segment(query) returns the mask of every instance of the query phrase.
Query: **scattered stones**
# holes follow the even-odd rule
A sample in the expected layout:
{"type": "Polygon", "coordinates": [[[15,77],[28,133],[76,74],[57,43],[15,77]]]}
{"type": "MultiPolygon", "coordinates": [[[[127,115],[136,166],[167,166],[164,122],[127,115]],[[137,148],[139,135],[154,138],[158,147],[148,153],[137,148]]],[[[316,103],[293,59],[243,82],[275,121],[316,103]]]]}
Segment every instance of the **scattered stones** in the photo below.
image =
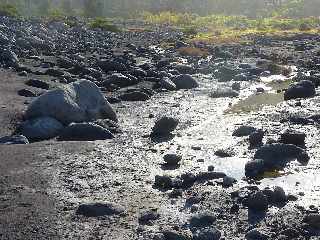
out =
{"type": "Polygon", "coordinates": [[[168,135],[173,131],[175,130],[178,125],[179,121],[179,120],[172,117],[169,117],[166,116],[159,118],[155,123],[154,127],[153,127],[151,135],[154,136],[159,136],[168,135]]]}
{"type": "Polygon", "coordinates": [[[284,100],[287,100],[299,98],[306,98],[315,96],[316,93],[314,84],[311,81],[307,80],[303,80],[296,84],[289,87],[286,91],[284,95],[284,100]]]}
{"type": "Polygon", "coordinates": [[[114,138],[114,135],[108,130],[98,125],[91,123],[73,123],[63,129],[58,138],[59,141],[90,141],[103,140],[110,139],[114,138]]]}
{"type": "Polygon", "coordinates": [[[79,206],[76,212],[77,215],[82,215],[86,217],[95,217],[104,216],[119,215],[125,212],[125,210],[122,206],[114,204],[115,203],[95,203],[93,204],[83,204],[79,206]]]}
{"type": "Polygon", "coordinates": [[[64,127],[60,122],[53,118],[49,117],[41,117],[39,118],[32,119],[24,122],[19,126],[17,131],[26,137],[30,140],[44,140],[57,137],[64,127]]]}
{"type": "Polygon", "coordinates": [[[27,138],[25,136],[21,135],[15,135],[13,136],[5,136],[0,138],[0,145],[6,145],[23,144],[29,144],[29,142],[27,138]]]}
{"type": "Polygon", "coordinates": [[[92,82],[85,80],[81,80],[64,86],[59,89],[49,91],[37,98],[30,104],[26,112],[25,117],[26,119],[30,119],[40,117],[51,117],[66,125],[75,122],[84,122],[101,118],[108,118],[117,122],[117,116],[111,106],[104,97],[97,86],[92,82]]]}

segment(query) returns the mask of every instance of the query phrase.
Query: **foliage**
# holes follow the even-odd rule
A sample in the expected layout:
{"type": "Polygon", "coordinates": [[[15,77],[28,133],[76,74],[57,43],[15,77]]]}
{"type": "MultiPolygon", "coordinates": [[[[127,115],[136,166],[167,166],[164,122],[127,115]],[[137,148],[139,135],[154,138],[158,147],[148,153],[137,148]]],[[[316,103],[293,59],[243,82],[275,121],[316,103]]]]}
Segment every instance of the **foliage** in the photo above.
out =
{"type": "Polygon", "coordinates": [[[19,14],[17,7],[11,4],[0,4],[0,16],[17,17],[19,14]]]}
{"type": "Polygon", "coordinates": [[[108,19],[100,17],[97,17],[90,22],[89,27],[93,29],[101,29],[105,31],[115,32],[119,32],[121,30],[118,27],[110,23],[110,21],[108,19]]]}

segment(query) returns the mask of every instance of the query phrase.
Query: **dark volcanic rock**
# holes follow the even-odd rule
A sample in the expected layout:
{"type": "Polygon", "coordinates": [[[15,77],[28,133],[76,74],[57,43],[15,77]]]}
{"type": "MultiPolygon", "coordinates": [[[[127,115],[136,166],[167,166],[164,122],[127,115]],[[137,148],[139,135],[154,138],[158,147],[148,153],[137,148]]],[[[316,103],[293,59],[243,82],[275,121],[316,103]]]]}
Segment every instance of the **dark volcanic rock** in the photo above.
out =
{"type": "Polygon", "coordinates": [[[62,131],[58,138],[59,141],[88,141],[103,140],[110,139],[114,138],[114,135],[108,130],[98,125],[91,123],[72,123],[62,131]]]}
{"type": "Polygon", "coordinates": [[[301,148],[294,145],[288,144],[267,144],[258,149],[254,156],[254,159],[263,159],[265,162],[266,166],[280,166],[288,162],[289,161],[297,159],[299,160],[301,156],[305,153],[304,149],[301,148]]]}
{"type": "Polygon", "coordinates": [[[254,132],[249,135],[249,143],[251,147],[254,147],[262,145],[262,141],[265,133],[261,130],[258,130],[254,132]]]}
{"type": "Polygon", "coordinates": [[[203,213],[202,213],[192,216],[190,220],[190,226],[193,228],[201,228],[210,226],[216,221],[216,217],[213,214],[205,212],[203,213]]]}
{"type": "Polygon", "coordinates": [[[245,236],[246,239],[249,240],[265,240],[269,239],[269,236],[263,233],[258,229],[253,229],[249,231],[248,231],[245,236]]]}
{"type": "Polygon", "coordinates": [[[284,100],[287,100],[299,98],[306,98],[315,96],[316,93],[314,84],[310,81],[306,80],[303,80],[296,84],[289,87],[285,93],[284,96],[284,100]]]}
{"type": "Polygon", "coordinates": [[[21,135],[16,135],[12,136],[8,136],[2,137],[0,139],[0,145],[4,145],[21,144],[29,144],[29,142],[27,138],[25,136],[21,135]]]}
{"type": "Polygon", "coordinates": [[[64,127],[60,122],[53,118],[47,117],[41,117],[43,118],[39,118],[28,120],[24,122],[19,126],[17,131],[28,138],[30,140],[43,140],[53,138],[59,135],[60,132],[64,127]]]}
{"type": "Polygon", "coordinates": [[[150,98],[151,97],[142,91],[131,91],[133,92],[129,92],[121,95],[118,97],[123,101],[146,101],[150,99],[150,98]]]}
{"type": "Polygon", "coordinates": [[[219,88],[210,93],[210,97],[215,98],[220,98],[237,97],[239,96],[239,92],[235,90],[231,89],[233,88],[225,87],[227,88],[219,88]]]}
{"type": "Polygon", "coordinates": [[[142,224],[147,224],[151,222],[152,221],[159,219],[160,215],[157,211],[153,210],[149,210],[145,211],[141,213],[140,214],[139,219],[139,223],[142,224]]]}
{"type": "Polygon", "coordinates": [[[268,199],[266,195],[264,195],[262,191],[258,191],[253,193],[248,197],[247,205],[250,210],[259,211],[264,211],[268,209],[268,199]]]}
{"type": "Polygon", "coordinates": [[[25,82],[26,85],[34,87],[43,89],[47,90],[51,87],[50,86],[48,83],[41,80],[35,79],[31,79],[25,82]]]}
{"type": "Polygon", "coordinates": [[[221,237],[221,232],[217,229],[214,227],[208,227],[210,228],[206,228],[198,230],[193,234],[193,240],[219,240],[221,237]]]}
{"type": "Polygon", "coordinates": [[[175,130],[179,123],[179,120],[171,117],[167,117],[165,116],[163,117],[162,117],[156,121],[154,127],[153,127],[151,135],[154,136],[168,135],[169,134],[173,131],[175,130]]]}
{"type": "Polygon", "coordinates": [[[27,97],[36,97],[37,95],[32,91],[28,89],[22,89],[18,91],[18,95],[20,96],[27,97]]]}
{"type": "Polygon", "coordinates": [[[98,62],[98,65],[103,71],[107,72],[112,71],[126,71],[127,69],[127,67],[122,63],[110,60],[102,60],[98,62]]]}
{"type": "Polygon", "coordinates": [[[163,158],[167,165],[174,166],[179,164],[182,159],[182,156],[177,154],[165,154],[163,158]]]}
{"type": "Polygon", "coordinates": [[[82,215],[86,217],[95,217],[104,216],[117,215],[121,214],[125,212],[125,209],[121,206],[111,203],[95,203],[93,204],[83,204],[79,206],[76,212],[77,215],[82,215]]]}
{"type": "Polygon", "coordinates": [[[168,176],[164,176],[156,175],[155,177],[155,181],[154,185],[156,188],[163,189],[169,189],[173,187],[173,183],[172,179],[168,176]]]}
{"type": "Polygon", "coordinates": [[[257,129],[256,128],[251,126],[247,126],[243,125],[244,126],[241,126],[234,130],[234,131],[232,135],[232,136],[241,137],[248,136],[253,133],[257,131],[257,129]]]}
{"type": "Polygon", "coordinates": [[[263,174],[266,169],[266,168],[264,160],[260,159],[254,159],[254,160],[247,162],[245,166],[245,175],[248,177],[256,177],[262,174],[263,174]]]}
{"type": "Polygon", "coordinates": [[[174,84],[176,85],[177,89],[188,89],[197,88],[199,86],[197,82],[192,76],[185,74],[181,75],[179,75],[171,79],[174,84]]]}
{"type": "Polygon", "coordinates": [[[281,134],[280,141],[281,143],[290,144],[298,145],[302,146],[305,145],[305,141],[306,135],[305,133],[293,130],[286,130],[285,132],[281,134]]]}

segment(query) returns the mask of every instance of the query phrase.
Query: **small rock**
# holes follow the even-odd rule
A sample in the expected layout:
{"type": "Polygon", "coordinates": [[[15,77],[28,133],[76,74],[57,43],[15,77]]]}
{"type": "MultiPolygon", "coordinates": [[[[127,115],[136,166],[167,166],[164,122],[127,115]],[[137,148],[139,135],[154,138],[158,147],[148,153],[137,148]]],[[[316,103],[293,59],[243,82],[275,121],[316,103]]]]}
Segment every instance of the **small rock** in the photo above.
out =
{"type": "Polygon", "coordinates": [[[174,166],[178,165],[182,159],[182,156],[181,155],[173,154],[167,154],[163,157],[164,159],[164,161],[168,164],[166,165],[174,166]]]}
{"type": "Polygon", "coordinates": [[[157,120],[154,127],[153,127],[151,135],[154,136],[164,135],[164,136],[168,135],[173,131],[174,131],[177,126],[178,126],[179,120],[175,119],[176,118],[168,117],[164,116],[157,120]]]}
{"type": "Polygon", "coordinates": [[[245,175],[248,177],[256,177],[262,174],[263,174],[266,169],[266,168],[264,160],[260,159],[254,159],[254,160],[247,162],[245,166],[245,175]]]}
{"type": "Polygon", "coordinates": [[[120,95],[119,98],[123,101],[146,101],[150,99],[150,96],[145,93],[141,91],[132,91],[134,92],[130,92],[120,95]]]}
{"type": "Polygon", "coordinates": [[[29,144],[29,142],[27,138],[25,136],[21,135],[16,135],[12,136],[8,136],[2,137],[0,139],[0,145],[5,145],[22,144],[29,144]]]}
{"type": "Polygon", "coordinates": [[[236,181],[237,180],[233,178],[228,176],[225,176],[223,179],[223,181],[222,186],[226,188],[233,186],[233,185],[236,181]]]}
{"type": "Polygon", "coordinates": [[[199,86],[196,80],[191,76],[187,74],[182,74],[184,75],[179,75],[171,79],[174,84],[176,85],[177,89],[188,89],[197,88],[199,86]]]}
{"type": "Polygon", "coordinates": [[[26,84],[26,85],[42,89],[48,90],[50,87],[50,85],[48,83],[41,80],[35,79],[30,79],[24,83],[26,84]]]}
{"type": "Polygon", "coordinates": [[[198,230],[193,234],[193,240],[219,240],[221,237],[221,232],[217,229],[214,227],[209,227],[211,228],[206,228],[198,230]]]}
{"type": "Polygon", "coordinates": [[[168,176],[164,176],[156,175],[155,178],[155,182],[154,184],[156,188],[163,189],[168,189],[172,188],[173,184],[173,183],[172,179],[168,176]]]}
{"type": "Polygon", "coordinates": [[[241,137],[248,136],[253,133],[257,131],[257,129],[253,127],[249,126],[240,126],[239,128],[235,129],[232,135],[232,136],[241,137]]]}
{"type": "Polygon", "coordinates": [[[216,151],[215,154],[217,156],[223,158],[231,157],[235,156],[235,154],[232,149],[220,149],[216,151]]]}
{"type": "Polygon", "coordinates": [[[149,210],[142,212],[139,217],[139,223],[143,224],[147,224],[151,222],[152,221],[157,220],[160,216],[160,214],[153,210],[149,210]]]}
{"type": "Polygon", "coordinates": [[[259,130],[254,132],[249,135],[249,142],[251,147],[259,146],[262,145],[262,141],[265,133],[263,132],[265,131],[259,130]]]}
{"type": "Polygon", "coordinates": [[[28,89],[22,89],[18,91],[18,95],[20,96],[27,97],[36,97],[37,95],[32,91],[28,89]]]}
{"type": "Polygon", "coordinates": [[[251,194],[248,198],[248,200],[247,204],[249,209],[256,211],[264,211],[268,209],[268,200],[266,196],[264,195],[262,191],[258,191],[256,192],[251,194]]]}
{"type": "Polygon", "coordinates": [[[269,239],[269,236],[263,233],[258,229],[254,229],[250,230],[250,231],[246,233],[245,238],[248,240],[265,240],[269,239]]]}
{"type": "Polygon", "coordinates": [[[280,141],[281,143],[288,144],[300,145],[301,146],[305,145],[305,141],[306,135],[305,133],[293,130],[286,130],[285,132],[281,134],[280,141]]]}
{"type": "Polygon", "coordinates": [[[304,216],[303,222],[307,223],[310,226],[316,229],[320,229],[320,214],[311,214],[309,215],[305,217],[304,216]]]}
{"type": "Polygon", "coordinates": [[[62,131],[58,138],[59,141],[90,141],[103,140],[110,139],[114,138],[114,135],[108,130],[98,125],[91,123],[72,123],[62,131]]]}
{"type": "Polygon", "coordinates": [[[121,206],[111,203],[95,203],[93,204],[83,204],[79,206],[76,212],[77,215],[82,215],[86,217],[95,217],[104,216],[117,215],[121,214],[125,212],[125,209],[121,206]]]}
{"type": "Polygon", "coordinates": [[[190,226],[194,228],[201,228],[210,226],[216,221],[216,217],[213,214],[204,212],[205,213],[202,213],[192,216],[190,220],[190,226]]]}

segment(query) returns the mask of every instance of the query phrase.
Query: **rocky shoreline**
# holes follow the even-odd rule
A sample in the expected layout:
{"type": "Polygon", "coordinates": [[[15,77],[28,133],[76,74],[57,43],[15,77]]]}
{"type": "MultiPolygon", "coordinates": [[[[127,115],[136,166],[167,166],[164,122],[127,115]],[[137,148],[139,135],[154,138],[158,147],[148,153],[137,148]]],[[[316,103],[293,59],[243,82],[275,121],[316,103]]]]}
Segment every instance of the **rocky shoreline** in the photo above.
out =
{"type": "Polygon", "coordinates": [[[1,105],[0,122],[2,126],[0,141],[0,239],[148,239],[161,240],[192,239],[196,240],[227,239],[317,239],[320,235],[318,167],[318,124],[320,72],[320,35],[301,34],[279,38],[254,36],[246,42],[220,45],[187,42],[182,32],[164,27],[156,27],[146,32],[125,31],[116,33],[87,29],[81,19],[76,26],[70,27],[61,22],[47,22],[40,20],[18,20],[1,17],[0,22],[1,69],[0,94],[1,105]],[[191,51],[199,50],[208,54],[200,56],[181,54],[181,48],[191,51]]]}

